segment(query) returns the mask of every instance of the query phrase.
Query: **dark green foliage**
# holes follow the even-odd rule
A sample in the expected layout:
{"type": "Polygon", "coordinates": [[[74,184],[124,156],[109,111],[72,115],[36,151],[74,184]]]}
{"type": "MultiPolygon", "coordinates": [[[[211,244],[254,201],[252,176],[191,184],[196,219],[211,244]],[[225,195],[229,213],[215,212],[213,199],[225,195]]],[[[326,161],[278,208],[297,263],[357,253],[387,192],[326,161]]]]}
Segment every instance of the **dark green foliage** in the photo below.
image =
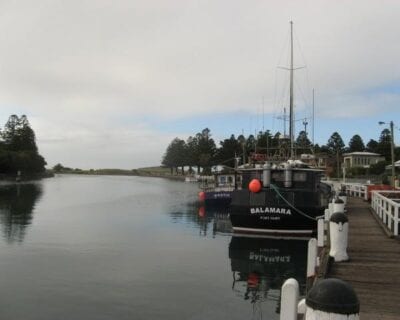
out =
{"type": "Polygon", "coordinates": [[[242,146],[240,142],[236,139],[234,135],[230,135],[232,136],[230,138],[220,142],[220,148],[217,150],[215,158],[216,159],[216,163],[222,164],[230,167],[234,167],[235,165],[235,156],[239,156],[242,152],[242,146]]]}
{"type": "Polygon", "coordinates": [[[353,167],[348,169],[347,170],[347,176],[349,177],[353,177],[365,175],[367,172],[367,168],[361,167],[353,167]]]}
{"type": "Polygon", "coordinates": [[[389,129],[384,129],[381,133],[379,140],[379,142],[377,148],[377,153],[382,154],[380,155],[384,156],[387,161],[391,160],[391,134],[389,129]]]}
{"type": "Polygon", "coordinates": [[[329,139],[327,145],[327,147],[330,153],[334,155],[343,153],[345,144],[344,143],[339,133],[335,132],[334,132],[329,139]]]}
{"type": "Polygon", "coordinates": [[[311,153],[311,149],[312,145],[310,140],[309,140],[306,132],[301,130],[296,140],[297,148],[297,154],[307,154],[311,153]]]}
{"type": "Polygon", "coordinates": [[[385,161],[381,161],[375,164],[370,165],[369,172],[372,174],[379,175],[384,173],[385,172],[385,168],[388,163],[385,161]]]}
{"type": "Polygon", "coordinates": [[[376,140],[372,139],[370,139],[369,143],[368,141],[366,148],[367,146],[367,151],[375,153],[378,153],[378,148],[379,144],[376,140]]]}
{"type": "Polygon", "coordinates": [[[358,152],[365,151],[365,146],[363,141],[361,137],[357,134],[353,136],[349,142],[349,146],[348,151],[351,152],[358,152]]]}
{"type": "MultiPolygon", "coordinates": [[[[162,163],[166,167],[177,170],[178,167],[189,167],[189,170],[193,167],[203,168],[203,172],[207,173],[212,165],[221,164],[234,167],[234,158],[237,157],[241,159],[241,164],[248,161],[252,152],[266,154],[268,159],[286,158],[289,156],[290,148],[289,140],[279,132],[272,134],[270,130],[260,131],[256,136],[250,135],[246,138],[243,134],[236,137],[232,134],[229,139],[225,139],[219,142],[219,148],[216,147],[214,141],[211,137],[210,130],[207,128],[201,132],[189,137],[186,141],[176,138],[171,142],[166,151],[163,158],[162,163]]],[[[295,142],[296,154],[311,153],[327,156],[326,160],[329,166],[337,176],[341,175],[341,162],[343,153],[347,151],[349,152],[366,151],[387,155],[388,151],[390,160],[390,132],[386,129],[382,131],[379,142],[372,139],[365,145],[360,135],[356,134],[350,139],[348,148],[345,148],[345,143],[338,132],[334,132],[329,139],[326,145],[312,144],[304,130],[300,132],[295,142]]],[[[381,163],[371,166],[371,170],[366,173],[364,168],[357,169],[353,172],[349,172],[350,175],[375,174],[381,174],[384,169],[384,164],[381,163]]],[[[400,146],[395,149],[395,156],[396,160],[400,159],[400,146]]]]}
{"type": "Polygon", "coordinates": [[[4,129],[1,133],[0,154],[0,173],[5,174],[15,174],[20,171],[24,174],[35,174],[44,172],[46,163],[43,157],[38,152],[38,147],[37,149],[35,134],[29,123],[28,118],[24,115],[20,116],[12,115],[5,125],[4,129]]]}

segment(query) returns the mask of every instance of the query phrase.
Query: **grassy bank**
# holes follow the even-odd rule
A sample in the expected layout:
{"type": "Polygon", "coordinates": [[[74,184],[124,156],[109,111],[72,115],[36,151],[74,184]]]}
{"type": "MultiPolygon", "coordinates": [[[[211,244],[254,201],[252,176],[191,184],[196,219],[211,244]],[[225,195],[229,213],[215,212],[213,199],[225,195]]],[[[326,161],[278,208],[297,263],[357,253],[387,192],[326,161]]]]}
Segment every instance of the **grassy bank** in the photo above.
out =
{"type": "Polygon", "coordinates": [[[60,170],[54,172],[54,173],[67,174],[74,174],[97,175],[118,175],[131,176],[154,177],[159,177],[178,180],[184,180],[184,176],[181,175],[171,174],[169,168],[159,167],[148,167],[144,168],[141,168],[129,170],[123,169],[115,169],[111,168],[101,169],[95,169],[85,170],[79,169],[63,168],[60,170]]]}

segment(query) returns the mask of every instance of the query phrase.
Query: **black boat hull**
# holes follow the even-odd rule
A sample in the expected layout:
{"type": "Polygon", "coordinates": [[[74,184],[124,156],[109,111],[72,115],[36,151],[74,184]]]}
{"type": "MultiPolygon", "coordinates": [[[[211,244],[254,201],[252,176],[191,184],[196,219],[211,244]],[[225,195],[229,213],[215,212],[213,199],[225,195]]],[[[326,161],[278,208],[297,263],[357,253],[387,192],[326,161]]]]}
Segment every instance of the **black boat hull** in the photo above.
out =
{"type": "Polygon", "coordinates": [[[315,201],[310,201],[309,205],[306,201],[302,201],[301,206],[294,206],[284,202],[262,195],[261,201],[253,201],[254,196],[245,191],[237,191],[243,194],[235,197],[230,206],[230,217],[234,232],[246,232],[291,235],[302,235],[306,236],[311,235],[316,232],[317,226],[317,217],[324,215],[324,207],[315,205],[315,201]],[[245,195],[247,201],[234,201],[240,198],[245,195]]]}
{"type": "Polygon", "coordinates": [[[228,207],[231,202],[232,196],[232,191],[206,191],[205,194],[204,202],[207,207],[228,207]]]}

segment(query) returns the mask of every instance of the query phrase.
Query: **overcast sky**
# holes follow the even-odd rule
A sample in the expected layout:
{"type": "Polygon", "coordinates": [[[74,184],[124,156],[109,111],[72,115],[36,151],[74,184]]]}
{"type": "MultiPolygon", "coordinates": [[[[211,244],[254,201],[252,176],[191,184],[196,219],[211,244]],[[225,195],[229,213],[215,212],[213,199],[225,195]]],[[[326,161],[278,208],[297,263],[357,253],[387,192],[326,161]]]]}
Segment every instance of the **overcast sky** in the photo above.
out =
{"type": "MultiPolygon", "coordinates": [[[[0,126],[4,125],[10,114],[26,114],[37,136],[38,147],[50,167],[57,163],[78,168],[134,168],[159,164],[166,147],[174,137],[186,138],[208,127],[216,140],[243,133],[247,135],[263,128],[283,132],[283,122],[277,119],[287,104],[288,72],[277,67],[288,64],[289,21],[294,20],[295,46],[295,66],[304,68],[296,71],[295,101],[297,119],[308,117],[310,137],[312,130],[312,88],[315,88],[315,142],[326,143],[333,131],[339,131],[346,143],[355,134],[360,134],[366,143],[372,138],[377,140],[383,128],[376,122],[393,120],[400,127],[400,1],[340,1],[182,0],[110,1],[98,0],[20,1],[0,1],[0,126]]],[[[303,128],[301,120],[296,123],[296,132],[303,128]]],[[[400,133],[397,129],[396,143],[400,133]]]]}

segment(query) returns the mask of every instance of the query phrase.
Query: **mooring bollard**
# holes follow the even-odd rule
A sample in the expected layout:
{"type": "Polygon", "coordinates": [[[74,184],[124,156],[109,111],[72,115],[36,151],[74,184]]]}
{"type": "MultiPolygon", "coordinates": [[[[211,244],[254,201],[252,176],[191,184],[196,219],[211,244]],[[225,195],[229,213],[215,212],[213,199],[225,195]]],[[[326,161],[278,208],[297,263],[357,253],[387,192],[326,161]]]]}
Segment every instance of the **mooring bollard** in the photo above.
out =
{"type": "Polygon", "coordinates": [[[320,248],[324,246],[324,234],[325,224],[324,219],[320,218],[322,219],[318,219],[317,224],[317,229],[318,233],[317,240],[318,247],[320,247],[320,248]]]}
{"type": "Polygon", "coordinates": [[[282,287],[281,292],[281,305],[280,320],[297,320],[297,315],[299,295],[299,285],[296,279],[291,278],[286,280],[282,287]]]}
{"type": "Polygon", "coordinates": [[[308,247],[307,266],[307,278],[315,276],[315,271],[317,259],[317,241],[315,238],[311,238],[308,242],[308,247]]]}
{"type": "Polygon", "coordinates": [[[325,221],[326,221],[328,222],[330,218],[330,211],[329,209],[325,209],[324,212],[324,217],[325,221]]]}
{"type": "Polygon", "coordinates": [[[329,216],[330,219],[330,216],[334,213],[333,208],[333,204],[334,206],[333,202],[331,202],[328,204],[329,216]]]}
{"type": "Polygon", "coordinates": [[[354,290],[349,284],[342,280],[331,278],[329,279],[322,279],[315,284],[308,293],[306,299],[306,305],[305,320],[328,320],[332,319],[339,320],[359,320],[359,312],[360,306],[358,298],[354,290]]]}
{"type": "Polygon", "coordinates": [[[344,213],[344,201],[339,198],[335,198],[333,202],[333,213],[337,212],[341,212],[344,213]]]}
{"type": "Polygon", "coordinates": [[[331,248],[329,254],[332,258],[333,257],[335,262],[347,261],[349,258],[347,254],[348,234],[348,229],[349,225],[347,216],[342,212],[336,212],[331,216],[329,225],[330,243],[331,248]]]}

